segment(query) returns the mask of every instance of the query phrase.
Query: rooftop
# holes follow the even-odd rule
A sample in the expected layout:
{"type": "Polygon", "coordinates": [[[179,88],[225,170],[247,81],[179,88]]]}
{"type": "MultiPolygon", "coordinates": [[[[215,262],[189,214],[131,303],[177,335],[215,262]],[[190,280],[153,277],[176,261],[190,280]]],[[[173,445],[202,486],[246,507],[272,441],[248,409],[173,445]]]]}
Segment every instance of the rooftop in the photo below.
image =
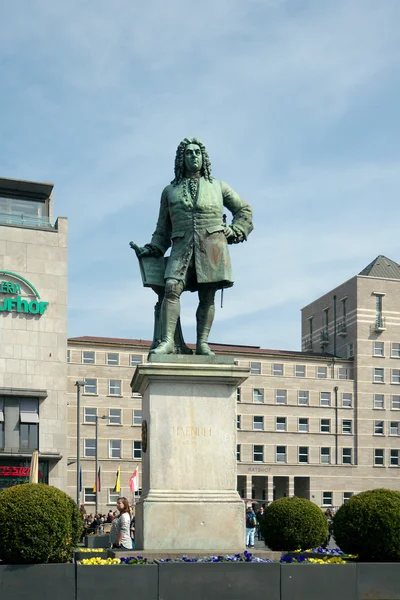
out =
{"type": "Polygon", "coordinates": [[[366,276],[382,278],[400,279],[400,265],[392,260],[382,255],[379,255],[365,268],[358,274],[361,276],[366,276]]]}

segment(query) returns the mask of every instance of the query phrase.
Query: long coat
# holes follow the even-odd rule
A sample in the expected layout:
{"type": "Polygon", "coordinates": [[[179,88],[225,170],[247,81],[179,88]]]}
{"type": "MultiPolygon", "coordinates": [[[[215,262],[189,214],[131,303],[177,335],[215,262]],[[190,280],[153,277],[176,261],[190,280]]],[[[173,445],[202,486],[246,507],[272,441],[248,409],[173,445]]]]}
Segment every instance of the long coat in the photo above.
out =
{"type": "MultiPolygon", "coordinates": [[[[253,228],[251,207],[225,182],[214,180],[210,181],[201,176],[199,180],[196,200],[192,200],[188,187],[188,178],[177,185],[170,184],[163,190],[157,226],[151,240],[151,244],[156,247],[164,254],[172,244],[171,254],[168,260],[164,279],[171,278],[185,281],[185,276],[193,255],[197,281],[198,284],[213,283],[217,288],[230,287],[234,283],[229,254],[227,239],[224,233],[223,213],[225,207],[234,215],[231,225],[241,232],[245,240],[253,228]]],[[[189,287],[192,291],[197,288],[189,287]]]]}

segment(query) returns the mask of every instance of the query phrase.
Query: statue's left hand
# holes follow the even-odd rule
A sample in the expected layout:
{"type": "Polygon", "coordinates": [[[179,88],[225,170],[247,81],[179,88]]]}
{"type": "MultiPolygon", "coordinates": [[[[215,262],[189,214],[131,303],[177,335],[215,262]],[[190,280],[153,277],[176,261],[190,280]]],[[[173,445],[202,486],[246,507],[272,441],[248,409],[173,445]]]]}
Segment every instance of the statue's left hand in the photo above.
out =
{"type": "Polygon", "coordinates": [[[224,230],[224,233],[227,239],[228,244],[235,244],[244,241],[244,237],[241,231],[237,230],[230,226],[226,226],[224,230]]]}

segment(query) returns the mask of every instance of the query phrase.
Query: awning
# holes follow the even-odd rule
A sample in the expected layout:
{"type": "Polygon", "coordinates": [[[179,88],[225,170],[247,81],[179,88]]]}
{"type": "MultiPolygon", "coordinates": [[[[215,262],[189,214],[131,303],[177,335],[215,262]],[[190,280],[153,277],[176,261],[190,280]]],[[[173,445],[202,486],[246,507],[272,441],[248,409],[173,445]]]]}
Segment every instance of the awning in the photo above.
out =
{"type": "Polygon", "coordinates": [[[20,414],[20,422],[23,423],[39,423],[39,416],[37,413],[29,412],[25,412],[21,411],[20,414]]]}

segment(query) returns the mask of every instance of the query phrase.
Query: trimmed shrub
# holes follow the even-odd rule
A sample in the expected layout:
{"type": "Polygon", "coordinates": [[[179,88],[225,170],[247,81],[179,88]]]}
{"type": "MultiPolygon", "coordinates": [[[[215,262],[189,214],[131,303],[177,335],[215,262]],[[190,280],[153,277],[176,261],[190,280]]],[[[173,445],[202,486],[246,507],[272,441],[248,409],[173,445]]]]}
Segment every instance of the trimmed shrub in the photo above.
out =
{"type": "Polygon", "coordinates": [[[278,551],[282,550],[291,551],[299,549],[307,549],[318,546],[324,543],[328,534],[328,525],[326,517],[318,506],[306,499],[295,497],[282,498],[273,502],[266,508],[261,525],[261,532],[267,546],[272,550],[278,551]]]}
{"type": "Polygon", "coordinates": [[[80,538],[83,527],[83,518],[75,503],[67,494],[56,488],[45,484],[31,484],[27,483],[9,488],[0,492],[0,559],[9,564],[44,563],[61,563],[70,561],[74,550],[80,538]]]}
{"type": "Polygon", "coordinates": [[[346,553],[358,555],[359,560],[371,562],[388,561],[400,561],[400,492],[386,489],[376,489],[366,491],[353,496],[339,508],[333,520],[333,535],[338,546],[346,553]]]}

